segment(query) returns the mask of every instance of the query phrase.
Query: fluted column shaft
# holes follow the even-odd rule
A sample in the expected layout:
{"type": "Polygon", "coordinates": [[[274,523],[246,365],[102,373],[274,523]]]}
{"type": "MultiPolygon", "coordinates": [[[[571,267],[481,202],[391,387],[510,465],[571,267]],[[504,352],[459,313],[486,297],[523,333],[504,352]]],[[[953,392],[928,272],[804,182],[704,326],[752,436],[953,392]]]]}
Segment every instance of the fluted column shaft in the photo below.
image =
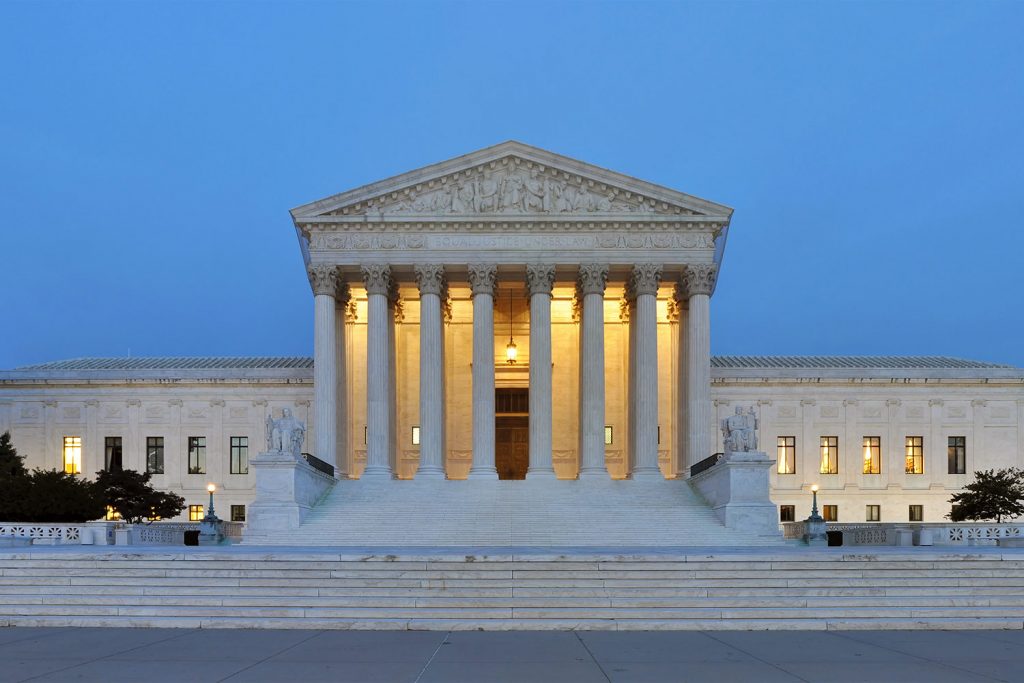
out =
{"type": "Polygon", "coordinates": [[[676,321],[674,332],[676,336],[676,371],[675,376],[676,410],[675,445],[676,454],[675,467],[677,477],[685,478],[689,476],[687,453],[688,445],[687,365],[688,361],[687,347],[688,321],[688,303],[682,286],[677,282],[673,293],[676,321]]]}
{"type": "Polygon", "coordinates": [[[337,455],[334,461],[335,475],[340,478],[347,478],[349,474],[349,435],[347,391],[346,340],[346,310],[352,297],[347,283],[339,282],[335,299],[335,364],[336,408],[334,421],[336,432],[337,455]]]}
{"type": "Polygon", "coordinates": [[[712,419],[710,357],[710,297],[716,273],[715,266],[711,265],[687,266],[684,283],[688,299],[687,334],[687,419],[688,425],[686,469],[712,455],[712,419]]]}
{"type": "Polygon", "coordinates": [[[578,285],[579,293],[582,297],[582,327],[580,345],[580,461],[579,478],[608,477],[605,455],[604,431],[605,423],[605,366],[604,323],[604,294],[608,272],[607,265],[588,264],[581,266],[578,285]]]}
{"type": "Polygon", "coordinates": [[[441,305],[441,294],[444,284],[444,270],[440,265],[416,266],[416,273],[420,294],[420,461],[416,478],[444,478],[444,431],[445,407],[444,403],[443,328],[441,305]]]}
{"type": "Polygon", "coordinates": [[[336,422],[337,400],[336,337],[335,321],[337,274],[335,266],[319,265],[311,268],[308,274],[314,294],[314,422],[316,435],[314,453],[317,458],[335,467],[335,473],[338,473],[337,460],[336,422]]]}
{"type": "Polygon", "coordinates": [[[663,478],[658,463],[658,375],[656,297],[661,275],[661,265],[643,264],[634,267],[630,285],[635,297],[635,318],[631,318],[631,325],[637,326],[633,341],[636,345],[634,366],[635,378],[634,384],[636,395],[634,407],[635,425],[632,431],[635,457],[634,479],[651,478],[663,478]]]}
{"type": "Polygon", "coordinates": [[[492,265],[469,265],[469,273],[473,305],[473,345],[472,390],[473,407],[472,438],[473,451],[471,468],[468,474],[469,478],[497,479],[495,463],[495,394],[493,293],[496,281],[496,267],[492,265]]]}
{"type": "Polygon", "coordinates": [[[389,363],[390,349],[389,333],[390,319],[389,307],[390,271],[389,266],[363,266],[362,271],[368,299],[367,344],[367,463],[362,476],[366,478],[382,477],[390,479],[393,475],[389,454],[391,440],[389,400],[390,396],[389,363]]]}
{"type": "Polygon", "coordinates": [[[527,265],[527,283],[530,294],[529,430],[529,467],[526,475],[528,479],[554,478],[552,447],[552,349],[551,322],[551,300],[556,268],[551,265],[527,265]]]}

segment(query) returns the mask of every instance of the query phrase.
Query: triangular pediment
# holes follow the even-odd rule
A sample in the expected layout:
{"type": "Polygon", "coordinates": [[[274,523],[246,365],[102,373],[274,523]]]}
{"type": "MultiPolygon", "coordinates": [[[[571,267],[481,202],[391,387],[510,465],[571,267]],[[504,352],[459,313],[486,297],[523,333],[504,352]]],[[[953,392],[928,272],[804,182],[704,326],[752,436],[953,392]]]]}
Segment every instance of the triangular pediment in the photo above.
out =
{"type": "Polygon", "coordinates": [[[351,217],[379,218],[467,216],[510,217],[543,217],[656,216],[704,217],[726,222],[733,211],[728,207],[515,141],[510,141],[396,176],[295,208],[291,213],[296,222],[335,220],[351,217]]]}

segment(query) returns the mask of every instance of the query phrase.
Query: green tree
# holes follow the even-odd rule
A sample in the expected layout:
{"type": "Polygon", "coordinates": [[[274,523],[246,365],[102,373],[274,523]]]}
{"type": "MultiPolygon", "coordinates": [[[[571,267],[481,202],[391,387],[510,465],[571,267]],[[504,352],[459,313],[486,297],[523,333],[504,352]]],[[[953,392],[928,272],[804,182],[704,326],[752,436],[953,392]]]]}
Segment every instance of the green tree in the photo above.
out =
{"type": "Polygon", "coordinates": [[[12,506],[10,521],[46,523],[73,523],[91,521],[102,518],[105,513],[105,507],[94,482],[57,470],[45,470],[35,469],[28,476],[11,478],[8,483],[14,485],[0,495],[5,498],[9,492],[17,496],[12,506]]]}
{"type": "Polygon", "coordinates": [[[955,494],[950,501],[954,507],[947,517],[953,521],[979,521],[995,519],[998,524],[1005,518],[1014,518],[1024,513],[1024,470],[1017,468],[1008,469],[976,471],[974,481],[964,487],[965,491],[955,494]]]}
{"type": "Polygon", "coordinates": [[[148,519],[175,517],[185,508],[185,499],[175,494],[154,489],[149,483],[152,474],[128,470],[112,471],[102,470],[97,473],[96,484],[100,498],[117,512],[128,523],[138,523],[148,519]]]}
{"type": "Polygon", "coordinates": [[[19,456],[11,441],[11,436],[9,431],[5,431],[0,437],[0,480],[12,477],[24,476],[27,472],[23,464],[24,456],[19,456]]]}

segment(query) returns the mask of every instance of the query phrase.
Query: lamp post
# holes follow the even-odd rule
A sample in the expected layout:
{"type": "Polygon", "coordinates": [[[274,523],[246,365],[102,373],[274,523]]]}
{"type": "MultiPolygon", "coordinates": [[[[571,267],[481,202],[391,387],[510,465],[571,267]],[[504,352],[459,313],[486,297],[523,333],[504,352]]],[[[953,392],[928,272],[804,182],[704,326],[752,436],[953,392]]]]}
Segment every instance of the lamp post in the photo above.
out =
{"type": "Polygon", "coordinates": [[[805,531],[803,537],[803,542],[810,546],[827,546],[827,522],[818,514],[817,500],[818,484],[811,485],[812,499],[812,505],[811,514],[805,521],[805,531]]]}
{"type": "Polygon", "coordinates": [[[206,487],[209,494],[209,503],[207,511],[203,519],[200,523],[199,538],[199,545],[203,546],[210,545],[217,545],[224,539],[220,526],[220,521],[215,514],[214,505],[214,492],[217,490],[215,484],[211,483],[206,487]]]}
{"type": "Polygon", "coordinates": [[[219,521],[215,514],[214,503],[214,493],[216,490],[215,484],[211,483],[207,485],[207,490],[209,493],[209,500],[208,509],[203,521],[205,522],[209,521],[214,522],[219,521]]]}

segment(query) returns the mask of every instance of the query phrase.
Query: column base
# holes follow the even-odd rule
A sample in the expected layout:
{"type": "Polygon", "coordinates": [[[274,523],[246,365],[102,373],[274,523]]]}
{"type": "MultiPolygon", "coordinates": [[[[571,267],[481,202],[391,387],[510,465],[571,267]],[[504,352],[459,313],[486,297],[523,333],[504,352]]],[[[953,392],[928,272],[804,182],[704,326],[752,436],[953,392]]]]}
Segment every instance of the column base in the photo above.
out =
{"type": "Polygon", "coordinates": [[[578,479],[603,479],[607,480],[610,479],[610,475],[606,467],[593,467],[579,470],[578,479]]]}
{"type": "Polygon", "coordinates": [[[661,468],[653,468],[635,469],[631,474],[630,478],[634,480],[663,480],[665,478],[660,469],[661,468]]]}
{"type": "Polygon", "coordinates": [[[394,474],[391,468],[386,466],[368,466],[362,471],[361,479],[394,479],[394,474]]]}
{"type": "Polygon", "coordinates": [[[413,479],[446,479],[446,474],[443,468],[433,467],[420,467],[413,476],[413,479]]]}
{"type": "Polygon", "coordinates": [[[466,479],[492,479],[497,480],[498,476],[496,468],[492,467],[474,467],[470,469],[466,479]]]}
{"type": "Polygon", "coordinates": [[[545,479],[552,480],[556,479],[556,474],[552,466],[545,468],[529,468],[526,474],[526,478],[536,480],[545,479]]]}

